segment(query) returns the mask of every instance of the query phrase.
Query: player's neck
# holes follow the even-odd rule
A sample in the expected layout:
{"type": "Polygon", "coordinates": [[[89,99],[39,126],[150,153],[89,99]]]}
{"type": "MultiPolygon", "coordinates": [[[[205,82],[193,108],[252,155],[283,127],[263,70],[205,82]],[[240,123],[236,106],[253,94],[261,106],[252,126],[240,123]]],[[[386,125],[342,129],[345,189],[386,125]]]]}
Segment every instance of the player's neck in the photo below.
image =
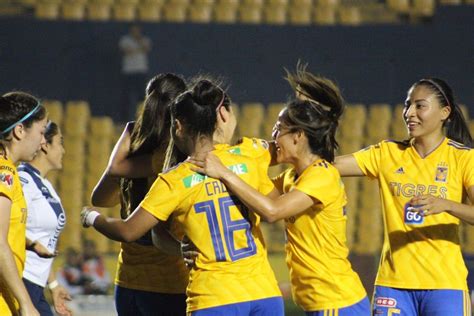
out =
{"type": "Polygon", "coordinates": [[[419,137],[414,139],[413,141],[413,145],[420,156],[421,157],[423,158],[427,156],[435,150],[444,141],[445,137],[442,133],[436,136],[432,135],[429,137],[419,137]]]}
{"type": "Polygon", "coordinates": [[[201,137],[197,139],[194,145],[194,149],[192,155],[193,156],[198,156],[201,154],[209,152],[213,150],[214,148],[213,144],[213,140],[206,137],[201,137]]]}
{"type": "Polygon", "coordinates": [[[47,161],[44,161],[43,157],[36,157],[33,161],[29,162],[30,165],[39,171],[40,175],[43,177],[45,177],[49,172],[52,169],[50,165],[47,161]]]}

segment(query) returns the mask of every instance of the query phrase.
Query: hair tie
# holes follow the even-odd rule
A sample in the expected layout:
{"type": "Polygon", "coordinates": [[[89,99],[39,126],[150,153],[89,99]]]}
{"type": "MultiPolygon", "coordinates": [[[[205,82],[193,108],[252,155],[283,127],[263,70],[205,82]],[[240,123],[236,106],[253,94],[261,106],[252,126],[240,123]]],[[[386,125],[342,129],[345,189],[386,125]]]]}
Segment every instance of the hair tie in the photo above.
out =
{"type": "Polygon", "coordinates": [[[2,131],[1,134],[4,134],[12,130],[14,127],[23,122],[33,115],[41,105],[42,104],[38,101],[37,105],[29,112],[18,121],[13,124],[2,131]]]}

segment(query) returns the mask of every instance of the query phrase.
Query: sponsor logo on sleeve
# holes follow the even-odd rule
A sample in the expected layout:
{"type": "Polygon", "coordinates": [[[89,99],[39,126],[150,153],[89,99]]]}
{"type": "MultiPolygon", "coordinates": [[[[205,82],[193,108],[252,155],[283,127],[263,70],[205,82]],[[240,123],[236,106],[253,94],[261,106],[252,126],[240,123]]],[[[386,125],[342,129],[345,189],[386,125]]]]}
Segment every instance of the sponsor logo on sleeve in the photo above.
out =
{"type": "Polygon", "coordinates": [[[0,173],[0,183],[2,183],[8,187],[12,187],[13,183],[13,175],[11,174],[4,173],[0,173]]]}

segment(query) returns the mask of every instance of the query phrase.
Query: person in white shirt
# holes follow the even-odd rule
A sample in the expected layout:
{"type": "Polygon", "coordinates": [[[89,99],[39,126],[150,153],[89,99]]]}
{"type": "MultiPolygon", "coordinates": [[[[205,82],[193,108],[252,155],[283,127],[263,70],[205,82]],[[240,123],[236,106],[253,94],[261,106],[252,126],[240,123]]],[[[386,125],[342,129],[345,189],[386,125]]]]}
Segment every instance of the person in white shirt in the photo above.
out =
{"type": "Polygon", "coordinates": [[[42,316],[53,316],[52,311],[44,296],[44,289],[47,285],[52,295],[55,311],[60,315],[73,315],[64,302],[70,299],[70,295],[63,287],[59,285],[52,270],[53,257],[57,254],[56,247],[59,236],[65,225],[66,221],[65,213],[62,207],[60,199],[50,182],[45,177],[50,171],[62,169],[62,159],[65,151],[63,145],[63,137],[57,125],[51,121],[47,124],[44,136],[46,141],[41,147],[34,159],[28,163],[23,163],[18,167],[19,175],[27,206],[28,213],[26,227],[27,248],[25,268],[23,274],[23,280],[34,305],[42,316]]]}
{"type": "Polygon", "coordinates": [[[148,56],[147,56],[151,49],[151,43],[150,39],[141,33],[141,28],[137,25],[132,25],[129,30],[129,33],[121,37],[119,43],[119,47],[122,54],[122,66],[121,71],[123,79],[123,103],[121,117],[121,121],[129,121],[135,118],[136,107],[138,103],[144,99],[143,88],[146,82],[149,69],[148,60],[148,56]]]}

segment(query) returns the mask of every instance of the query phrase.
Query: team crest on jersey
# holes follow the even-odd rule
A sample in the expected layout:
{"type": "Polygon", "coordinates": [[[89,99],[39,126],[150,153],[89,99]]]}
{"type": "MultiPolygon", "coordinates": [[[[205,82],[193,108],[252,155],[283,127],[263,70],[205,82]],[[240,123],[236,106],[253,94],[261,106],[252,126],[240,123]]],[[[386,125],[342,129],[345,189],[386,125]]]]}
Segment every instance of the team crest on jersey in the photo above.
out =
{"type": "Polygon", "coordinates": [[[190,188],[198,184],[203,182],[207,177],[207,176],[201,174],[195,173],[190,176],[186,177],[182,180],[185,187],[186,188],[190,188]]]}
{"type": "Polygon", "coordinates": [[[13,175],[11,174],[0,173],[0,182],[4,184],[8,187],[11,187],[13,184],[13,175]]]}
{"type": "Polygon", "coordinates": [[[397,306],[397,302],[396,299],[392,298],[382,297],[378,297],[375,301],[375,305],[381,307],[390,307],[392,308],[397,306]]]}
{"type": "Polygon", "coordinates": [[[435,177],[435,181],[438,182],[446,183],[448,174],[448,167],[446,163],[442,163],[437,166],[435,177]]]}

